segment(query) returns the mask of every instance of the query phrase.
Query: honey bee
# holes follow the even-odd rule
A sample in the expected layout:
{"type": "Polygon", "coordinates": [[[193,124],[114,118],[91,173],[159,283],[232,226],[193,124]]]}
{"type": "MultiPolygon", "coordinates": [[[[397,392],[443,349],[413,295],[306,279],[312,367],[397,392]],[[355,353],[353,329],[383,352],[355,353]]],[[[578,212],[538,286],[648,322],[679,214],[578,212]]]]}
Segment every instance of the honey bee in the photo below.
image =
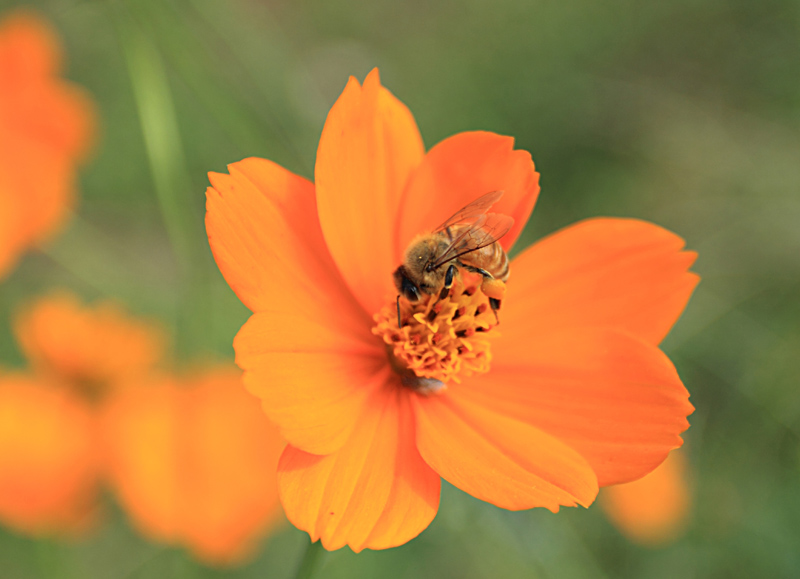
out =
{"type": "Polygon", "coordinates": [[[486,212],[489,208],[501,198],[503,191],[494,191],[481,196],[457,212],[432,232],[417,236],[408,247],[402,264],[393,272],[393,279],[399,293],[397,298],[398,326],[401,327],[399,299],[401,295],[411,303],[418,303],[424,294],[433,295],[439,293],[439,301],[447,295],[460,268],[482,275],[481,291],[489,298],[489,305],[495,313],[499,310],[505,291],[505,283],[509,276],[509,262],[505,252],[498,242],[513,226],[514,219],[506,215],[486,212]]]}

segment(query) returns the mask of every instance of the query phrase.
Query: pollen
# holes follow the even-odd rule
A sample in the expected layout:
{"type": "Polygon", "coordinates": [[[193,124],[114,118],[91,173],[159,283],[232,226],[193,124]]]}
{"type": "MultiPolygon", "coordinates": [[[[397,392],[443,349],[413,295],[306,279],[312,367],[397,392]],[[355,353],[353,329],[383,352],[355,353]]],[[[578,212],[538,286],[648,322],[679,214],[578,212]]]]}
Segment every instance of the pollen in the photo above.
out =
{"type": "Polygon", "coordinates": [[[464,285],[457,279],[447,296],[440,299],[438,294],[427,297],[414,305],[401,297],[399,302],[401,327],[398,327],[398,316],[396,303],[385,307],[374,317],[376,324],[371,331],[384,341],[392,367],[400,375],[403,385],[425,394],[434,394],[445,390],[450,382],[459,383],[462,378],[489,371],[491,361],[490,338],[497,323],[495,313],[489,306],[489,298],[481,292],[478,285],[472,284],[464,285]]]}

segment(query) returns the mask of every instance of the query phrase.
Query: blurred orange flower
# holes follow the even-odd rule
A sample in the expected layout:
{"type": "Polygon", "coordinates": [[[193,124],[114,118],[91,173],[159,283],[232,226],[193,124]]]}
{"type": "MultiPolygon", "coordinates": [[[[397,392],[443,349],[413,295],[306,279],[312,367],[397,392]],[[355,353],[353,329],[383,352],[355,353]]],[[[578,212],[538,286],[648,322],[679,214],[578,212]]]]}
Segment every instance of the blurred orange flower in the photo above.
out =
{"type": "Polygon", "coordinates": [[[142,533],[157,540],[184,545],[200,558],[215,565],[237,563],[253,553],[256,540],[281,518],[276,479],[277,461],[285,445],[259,408],[258,401],[241,389],[241,376],[238,370],[225,368],[213,371],[194,379],[178,381],[164,378],[149,385],[123,389],[109,399],[104,415],[103,427],[107,448],[108,475],[118,498],[142,533]]]}
{"type": "Polygon", "coordinates": [[[0,23],[0,151],[0,278],[13,267],[20,253],[32,245],[46,240],[61,226],[74,201],[75,165],[86,157],[94,132],[95,116],[93,104],[84,91],[59,77],[62,64],[62,52],[56,35],[49,25],[32,13],[21,11],[7,16],[0,23]]]}
{"type": "Polygon", "coordinates": [[[39,298],[19,313],[15,321],[15,333],[21,348],[36,370],[44,374],[69,383],[93,395],[115,382],[132,379],[150,370],[162,356],[165,340],[162,330],[158,325],[129,316],[119,305],[111,301],[102,301],[90,306],[82,304],[76,296],[62,292],[39,298]]]}
{"type": "Polygon", "coordinates": [[[361,85],[352,77],[327,117],[317,152],[314,184],[264,159],[248,159],[229,166],[230,175],[210,173],[206,222],[210,244],[220,271],[245,305],[255,312],[233,342],[246,387],[263,400],[263,408],[289,443],[279,463],[279,491],[289,520],[331,550],[347,545],[356,551],[397,546],[416,536],[431,522],[439,506],[440,476],[475,497],[510,510],[592,504],[600,486],[631,481],[654,469],[681,440],[692,406],[673,365],[657,346],[684,308],[699,278],[687,270],[696,258],[679,237],[655,225],[631,219],[593,219],[571,226],[535,244],[514,259],[497,331],[485,297],[464,272],[436,308],[431,298],[415,308],[402,301],[403,327],[398,329],[392,272],[402,263],[404,251],[417,234],[429,231],[482,194],[497,190],[505,194],[491,209],[514,218],[515,224],[499,243],[509,250],[526,223],[539,191],[538,176],[528,152],[513,149],[513,139],[488,132],[459,133],[426,152],[411,112],[380,84],[377,69],[361,85]]]}
{"type": "Polygon", "coordinates": [[[91,523],[94,494],[99,470],[99,449],[96,444],[94,418],[86,403],[69,391],[28,376],[6,374],[0,376],[0,521],[22,531],[35,534],[81,530],[91,523]]]}
{"type": "Polygon", "coordinates": [[[599,501],[609,519],[623,534],[636,543],[653,546],[667,543],[678,538],[686,528],[691,500],[687,482],[686,461],[682,452],[673,451],[659,467],[639,480],[626,484],[611,486],[603,490],[599,501]]]}
{"type": "Polygon", "coordinates": [[[160,329],[149,323],[136,320],[112,303],[104,302],[94,306],[83,306],[74,295],[62,293],[34,301],[18,315],[15,330],[21,347],[33,366],[34,376],[0,376],[0,520],[16,528],[30,533],[53,532],[67,533],[86,529],[93,521],[101,446],[95,426],[98,402],[112,384],[129,381],[149,370],[161,355],[164,341],[160,329]]]}

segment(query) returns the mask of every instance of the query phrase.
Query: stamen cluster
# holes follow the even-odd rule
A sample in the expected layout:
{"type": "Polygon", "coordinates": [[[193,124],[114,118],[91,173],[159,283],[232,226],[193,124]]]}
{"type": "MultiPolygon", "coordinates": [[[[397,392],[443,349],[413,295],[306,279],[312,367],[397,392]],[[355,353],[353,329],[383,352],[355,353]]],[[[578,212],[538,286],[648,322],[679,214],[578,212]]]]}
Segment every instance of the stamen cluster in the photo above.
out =
{"type": "Polygon", "coordinates": [[[476,284],[465,285],[457,279],[448,295],[441,299],[436,295],[428,296],[415,305],[400,297],[400,325],[399,329],[396,305],[384,307],[374,318],[377,324],[371,331],[383,339],[393,367],[401,376],[403,384],[417,391],[430,394],[442,391],[451,380],[459,384],[461,378],[489,371],[491,359],[490,342],[487,334],[497,324],[497,318],[489,305],[489,301],[476,284]]]}

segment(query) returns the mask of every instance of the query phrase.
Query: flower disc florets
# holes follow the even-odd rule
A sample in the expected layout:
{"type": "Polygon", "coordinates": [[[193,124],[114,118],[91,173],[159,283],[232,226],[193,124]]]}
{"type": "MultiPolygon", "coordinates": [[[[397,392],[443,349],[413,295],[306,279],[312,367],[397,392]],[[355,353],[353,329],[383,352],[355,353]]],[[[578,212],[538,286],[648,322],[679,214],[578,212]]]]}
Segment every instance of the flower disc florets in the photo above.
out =
{"type": "Polygon", "coordinates": [[[401,327],[398,328],[397,304],[384,307],[374,318],[377,324],[371,331],[383,339],[393,368],[400,376],[404,385],[417,391],[430,394],[443,391],[449,381],[460,382],[460,378],[489,371],[491,359],[489,333],[497,324],[497,319],[489,304],[489,299],[480,290],[480,286],[470,280],[465,284],[457,279],[447,296],[440,300],[437,295],[427,296],[414,305],[401,297],[399,302],[401,327]]]}

